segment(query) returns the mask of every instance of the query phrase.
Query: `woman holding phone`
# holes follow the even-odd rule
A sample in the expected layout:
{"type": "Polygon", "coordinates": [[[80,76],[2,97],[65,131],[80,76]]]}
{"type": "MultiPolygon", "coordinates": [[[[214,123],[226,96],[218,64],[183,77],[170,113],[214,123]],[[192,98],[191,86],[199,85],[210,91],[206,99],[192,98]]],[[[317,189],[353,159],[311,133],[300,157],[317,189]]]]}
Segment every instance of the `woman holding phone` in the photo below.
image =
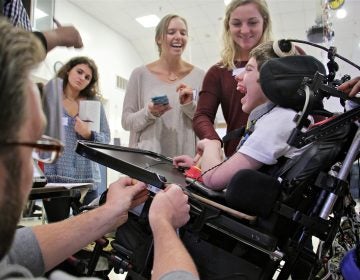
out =
{"type": "Polygon", "coordinates": [[[123,106],[122,119],[122,127],[130,132],[129,146],[155,152],[170,157],[186,153],[195,154],[196,137],[192,127],[192,121],[196,107],[195,95],[201,86],[204,75],[203,71],[182,59],[182,55],[188,42],[188,27],[185,19],[177,15],[169,14],[162,18],[156,28],[155,40],[159,53],[159,59],[146,65],[136,68],[131,74],[127,88],[123,106]]]}

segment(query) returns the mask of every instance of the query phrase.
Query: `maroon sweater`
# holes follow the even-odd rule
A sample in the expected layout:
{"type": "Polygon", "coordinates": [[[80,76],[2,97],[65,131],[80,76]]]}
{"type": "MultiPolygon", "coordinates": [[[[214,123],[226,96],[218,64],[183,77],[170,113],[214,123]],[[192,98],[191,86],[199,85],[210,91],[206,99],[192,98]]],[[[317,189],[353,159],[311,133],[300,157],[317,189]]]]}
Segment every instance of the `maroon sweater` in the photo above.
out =
{"type": "MultiPolygon", "coordinates": [[[[210,68],[206,74],[203,82],[202,89],[199,94],[199,99],[197,105],[197,109],[194,116],[193,123],[193,127],[196,134],[200,139],[204,138],[221,140],[214,128],[214,122],[219,105],[220,103],[223,113],[227,126],[227,133],[242,126],[246,125],[248,115],[242,111],[240,99],[245,95],[236,90],[237,83],[232,75],[232,71],[225,68],[221,68],[218,63],[210,68]]],[[[226,156],[231,156],[234,152],[241,138],[237,139],[234,139],[224,143],[224,148],[226,156]]],[[[236,67],[245,67],[246,62],[236,63],[236,67]]]]}

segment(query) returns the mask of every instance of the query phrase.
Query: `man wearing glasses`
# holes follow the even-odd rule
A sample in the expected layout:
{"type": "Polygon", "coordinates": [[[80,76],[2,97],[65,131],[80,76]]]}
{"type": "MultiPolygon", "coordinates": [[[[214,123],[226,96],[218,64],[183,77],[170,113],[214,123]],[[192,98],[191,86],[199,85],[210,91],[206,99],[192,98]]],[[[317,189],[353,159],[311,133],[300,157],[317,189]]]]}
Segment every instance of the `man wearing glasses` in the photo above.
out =
{"type": "MultiPolygon", "coordinates": [[[[130,178],[122,178],[109,186],[106,203],[100,207],[61,222],[16,230],[17,223],[32,186],[33,158],[47,163],[55,161],[61,154],[62,146],[58,141],[42,135],[46,121],[42,111],[37,87],[30,80],[30,71],[46,56],[40,43],[31,33],[16,29],[0,17],[0,180],[0,279],[15,278],[30,278],[40,276],[94,240],[115,229],[126,221],[128,216],[128,209],[144,202],[149,195],[145,185],[130,178]]],[[[155,237],[155,249],[160,255],[155,254],[155,263],[169,258],[174,249],[179,251],[175,253],[178,257],[167,263],[154,265],[154,274],[160,276],[177,269],[188,271],[182,279],[195,279],[192,275],[197,275],[195,267],[176,236],[174,228],[182,225],[189,219],[187,199],[179,187],[172,186],[169,191],[162,192],[160,196],[155,197],[150,215],[155,237]],[[175,238],[172,248],[163,247],[162,237],[167,237],[169,242],[175,238]],[[163,255],[164,250],[168,255],[163,255]]],[[[52,274],[50,279],[70,279],[68,275],[59,272],[52,274]]],[[[171,279],[171,273],[161,279],[171,279]]]]}

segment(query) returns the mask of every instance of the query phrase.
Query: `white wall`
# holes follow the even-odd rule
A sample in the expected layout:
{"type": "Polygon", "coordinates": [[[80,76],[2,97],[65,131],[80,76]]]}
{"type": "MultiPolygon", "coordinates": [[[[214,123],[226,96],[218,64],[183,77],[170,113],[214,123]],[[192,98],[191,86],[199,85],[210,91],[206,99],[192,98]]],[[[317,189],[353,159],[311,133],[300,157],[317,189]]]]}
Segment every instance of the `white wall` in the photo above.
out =
{"type": "Polygon", "coordinates": [[[128,79],[133,69],[143,63],[140,57],[135,51],[132,45],[125,39],[66,0],[62,0],[55,3],[55,18],[63,25],[73,25],[79,30],[83,40],[84,48],[80,50],[70,49],[63,47],[59,47],[53,50],[48,54],[45,62],[35,71],[34,75],[42,79],[49,80],[54,76],[54,66],[55,62],[60,61],[64,63],[74,56],[84,55],[88,56],[94,60],[98,66],[100,78],[100,91],[107,100],[106,105],[106,109],[112,134],[112,137],[120,137],[122,145],[127,145],[129,133],[121,128],[121,117],[124,94],[124,90],[120,90],[116,88],[116,76],[120,76],[124,78],[128,79]]]}

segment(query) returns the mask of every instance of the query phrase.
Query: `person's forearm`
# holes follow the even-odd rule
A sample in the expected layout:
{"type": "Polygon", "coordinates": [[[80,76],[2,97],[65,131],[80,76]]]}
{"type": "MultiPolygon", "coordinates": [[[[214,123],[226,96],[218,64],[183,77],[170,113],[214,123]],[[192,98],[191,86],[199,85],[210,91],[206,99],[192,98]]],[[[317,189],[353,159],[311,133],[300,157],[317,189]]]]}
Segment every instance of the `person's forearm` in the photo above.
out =
{"type": "MultiPolygon", "coordinates": [[[[54,48],[58,46],[71,47],[78,48],[82,48],[83,46],[82,40],[80,35],[76,28],[72,26],[68,26],[62,27],[63,26],[59,26],[55,29],[42,32],[46,40],[47,46],[47,50],[48,52],[52,50],[54,48]]],[[[59,23],[56,24],[59,25],[59,23]]]]}
{"type": "Polygon", "coordinates": [[[55,31],[53,30],[48,30],[50,31],[46,31],[42,32],[43,35],[46,40],[46,48],[47,52],[51,51],[54,48],[59,44],[58,41],[57,35],[55,31]]]}
{"type": "Polygon", "coordinates": [[[221,144],[218,142],[213,140],[206,145],[201,158],[201,170],[204,175],[202,177],[206,186],[211,189],[219,190],[224,188],[223,184],[218,185],[217,181],[219,181],[217,176],[223,177],[222,173],[217,172],[218,167],[214,167],[223,162],[223,153],[221,148],[221,144]]]}
{"type": "Polygon", "coordinates": [[[108,211],[106,207],[102,206],[94,210],[73,217],[61,222],[34,227],[33,229],[41,249],[45,265],[45,270],[47,271],[61,262],[93,241],[101,237],[105,234],[113,230],[114,221],[120,218],[115,216],[112,211],[108,211]]]}
{"type": "Polygon", "coordinates": [[[190,102],[186,104],[180,106],[181,108],[181,109],[186,116],[192,120],[193,120],[194,115],[196,110],[196,104],[193,100],[192,102],[190,102]]]}
{"type": "Polygon", "coordinates": [[[152,280],[157,280],[163,275],[169,272],[178,270],[187,271],[198,277],[198,273],[195,265],[191,257],[184,246],[174,230],[171,225],[166,222],[158,221],[156,225],[153,226],[154,244],[154,263],[152,275],[152,280]]]}
{"type": "Polygon", "coordinates": [[[136,112],[131,112],[124,107],[122,117],[122,126],[124,130],[132,131],[137,133],[141,132],[151,124],[155,122],[156,118],[156,117],[151,114],[145,107],[136,112]]]}
{"type": "Polygon", "coordinates": [[[222,162],[222,153],[221,144],[217,141],[212,140],[214,141],[208,142],[203,152],[201,159],[201,168],[202,172],[205,172],[216,165],[217,165],[222,162]]]}
{"type": "Polygon", "coordinates": [[[42,32],[34,31],[33,33],[41,42],[44,48],[45,52],[47,52],[47,47],[48,49],[47,42],[45,35],[42,32]]]}
{"type": "Polygon", "coordinates": [[[195,132],[196,136],[198,136],[200,140],[206,138],[211,140],[215,139],[221,141],[221,140],[216,131],[214,127],[214,124],[212,120],[207,116],[202,114],[197,111],[196,110],[193,120],[193,128],[195,132]]]}

